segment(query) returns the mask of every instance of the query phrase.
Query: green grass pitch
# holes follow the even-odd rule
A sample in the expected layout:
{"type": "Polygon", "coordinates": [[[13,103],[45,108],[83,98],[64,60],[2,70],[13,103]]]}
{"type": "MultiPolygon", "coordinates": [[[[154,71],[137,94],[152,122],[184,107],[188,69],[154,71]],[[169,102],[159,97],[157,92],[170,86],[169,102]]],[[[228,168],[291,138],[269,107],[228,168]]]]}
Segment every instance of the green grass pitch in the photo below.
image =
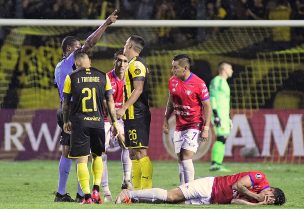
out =
{"type": "MultiPolygon", "coordinates": [[[[227,205],[210,205],[192,206],[163,204],[159,205],[145,204],[119,205],[112,203],[105,203],[101,205],[80,205],[76,203],[54,203],[54,193],[57,187],[58,165],[58,161],[0,161],[0,209],[25,209],[56,208],[60,209],[95,208],[105,208],[109,209],[114,208],[178,208],[245,208],[245,206],[227,205]]],[[[282,208],[288,208],[292,209],[299,208],[304,208],[303,198],[304,192],[302,189],[304,186],[304,166],[299,164],[271,164],[249,163],[226,163],[226,167],[232,170],[232,173],[251,170],[260,170],[266,173],[271,185],[282,188],[285,192],[287,199],[287,203],[282,208]]],[[[153,178],[154,187],[159,187],[168,189],[178,186],[177,163],[174,161],[154,161],[153,164],[154,173],[153,178]]],[[[114,199],[119,192],[121,184],[121,166],[119,161],[111,161],[108,163],[110,188],[114,199]]],[[[196,177],[219,175],[224,175],[224,173],[214,172],[210,173],[208,170],[209,164],[196,161],[195,165],[196,173],[196,177]]],[[[74,199],[77,189],[75,167],[73,162],[67,190],[74,199]]],[[[261,206],[256,208],[281,208],[278,206],[261,206]]]]}

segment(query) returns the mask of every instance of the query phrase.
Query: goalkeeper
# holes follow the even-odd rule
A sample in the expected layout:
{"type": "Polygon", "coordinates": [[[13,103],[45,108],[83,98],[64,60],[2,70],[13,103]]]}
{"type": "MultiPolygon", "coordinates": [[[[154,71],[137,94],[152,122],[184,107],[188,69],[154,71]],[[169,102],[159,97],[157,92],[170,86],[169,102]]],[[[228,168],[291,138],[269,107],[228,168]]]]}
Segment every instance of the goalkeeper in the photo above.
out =
{"type": "Polygon", "coordinates": [[[213,116],[212,119],[216,136],[216,140],[212,147],[210,171],[224,171],[230,171],[222,166],[225,150],[225,144],[226,140],[230,133],[231,128],[232,125],[230,117],[230,88],[228,84],[227,79],[231,77],[233,73],[232,65],[226,62],[220,62],[218,65],[218,75],[214,78],[211,81],[209,89],[210,93],[210,99],[213,112],[213,116]]]}

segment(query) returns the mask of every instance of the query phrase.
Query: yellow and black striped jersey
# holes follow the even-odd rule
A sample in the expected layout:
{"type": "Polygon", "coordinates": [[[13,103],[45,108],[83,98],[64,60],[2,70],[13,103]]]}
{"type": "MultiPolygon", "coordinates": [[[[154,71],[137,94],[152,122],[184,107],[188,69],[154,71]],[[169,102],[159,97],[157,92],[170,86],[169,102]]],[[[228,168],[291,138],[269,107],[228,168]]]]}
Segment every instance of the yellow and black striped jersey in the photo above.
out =
{"type": "Polygon", "coordinates": [[[148,113],[149,109],[148,98],[149,98],[148,85],[148,77],[147,79],[148,71],[146,66],[144,63],[143,59],[139,57],[135,57],[131,60],[130,60],[128,68],[125,72],[125,78],[124,99],[125,103],[130,97],[133,90],[134,90],[133,81],[138,80],[144,81],[144,85],[142,94],[140,96],[136,102],[128,108],[124,117],[125,120],[131,120],[136,118],[140,118],[144,116],[148,113]]]}
{"type": "Polygon", "coordinates": [[[108,76],[104,73],[95,68],[92,67],[88,69],[82,68],[78,69],[66,77],[63,91],[64,95],[64,99],[72,99],[72,106],[70,116],[70,121],[80,123],[85,127],[100,128],[104,128],[104,123],[103,100],[110,94],[112,94],[112,88],[108,76]]]}

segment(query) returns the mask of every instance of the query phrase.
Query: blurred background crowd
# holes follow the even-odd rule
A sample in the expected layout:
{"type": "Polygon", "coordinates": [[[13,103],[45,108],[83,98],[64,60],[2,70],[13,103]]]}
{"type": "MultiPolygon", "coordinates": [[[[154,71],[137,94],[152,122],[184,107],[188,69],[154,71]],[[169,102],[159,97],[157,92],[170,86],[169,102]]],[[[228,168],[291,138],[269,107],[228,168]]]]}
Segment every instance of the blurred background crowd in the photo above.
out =
{"type": "Polygon", "coordinates": [[[24,18],[72,19],[94,19],[103,18],[116,8],[120,9],[120,19],[185,19],[189,20],[200,19],[204,20],[223,19],[238,20],[279,19],[303,19],[304,11],[304,0],[212,0],[110,0],[30,0],[0,0],[0,18],[24,18]],[[279,11],[281,13],[280,17],[273,14],[279,11]]]}
{"type": "MultiPolygon", "coordinates": [[[[265,19],[274,20],[304,19],[304,0],[208,0],[110,0],[20,0],[0,0],[0,18],[46,19],[105,19],[115,8],[119,9],[119,19],[158,20],[253,20],[261,20],[265,19]]],[[[172,45],[186,41],[200,41],[205,40],[207,36],[212,36],[218,32],[219,28],[199,29],[195,28],[177,29],[173,30],[163,28],[159,34],[158,42],[161,43],[172,45]]],[[[300,42],[304,40],[301,29],[294,29],[290,31],[293,41],[300,42]]],[[[290,42],[290,36],[284,40],[290,42]]]]}

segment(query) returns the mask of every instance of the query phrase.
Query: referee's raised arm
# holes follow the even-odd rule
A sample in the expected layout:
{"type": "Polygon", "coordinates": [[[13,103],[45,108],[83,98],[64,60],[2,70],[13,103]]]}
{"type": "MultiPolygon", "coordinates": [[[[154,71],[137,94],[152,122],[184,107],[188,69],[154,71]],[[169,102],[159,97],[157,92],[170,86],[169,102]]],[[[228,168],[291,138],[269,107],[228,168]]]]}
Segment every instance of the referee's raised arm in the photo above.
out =
{"type": "Polygon", "coordinates": [[[117,12],[119,11],[115,10],[114,11],[111,15],[110,14],[107,18],[104,23],[97,28],[86,40],[83,46],[82,47],[82,51],[86,52],[96,44],[100,39],[104,33],[106,31],[107,27],[116,22],[116,21],[118,17],[117,12]]]}

